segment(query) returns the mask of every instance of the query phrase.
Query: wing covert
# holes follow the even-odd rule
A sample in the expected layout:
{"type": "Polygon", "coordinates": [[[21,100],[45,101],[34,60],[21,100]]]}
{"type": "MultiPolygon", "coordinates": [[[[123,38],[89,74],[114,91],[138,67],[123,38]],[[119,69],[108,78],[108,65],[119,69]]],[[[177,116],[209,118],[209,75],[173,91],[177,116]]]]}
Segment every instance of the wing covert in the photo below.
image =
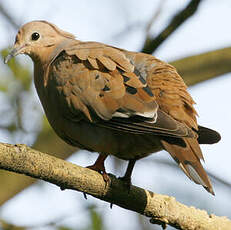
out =
{"type": "Polygon", "coordinates": [[[149,86],[147,81],[137,69],[132,60],[121,50],[95,42],[81,42],[66,48],[54,61],[51,65],[53,77],[51,77],[56,83],[60,95],[65,95],[65,99],[60,102],[66,104],[64,107],[71,110],[71,115],[65,112],[66,119],[80,120],[74,116],[80,116],[81,112],[89,122],[93,122],[97,125],[125,132],[130,132],[139,134],[152,133],[181,137],[182,136],[193,136],[188,127],[181,124],[159,109],[154,92],[149,86]]]}

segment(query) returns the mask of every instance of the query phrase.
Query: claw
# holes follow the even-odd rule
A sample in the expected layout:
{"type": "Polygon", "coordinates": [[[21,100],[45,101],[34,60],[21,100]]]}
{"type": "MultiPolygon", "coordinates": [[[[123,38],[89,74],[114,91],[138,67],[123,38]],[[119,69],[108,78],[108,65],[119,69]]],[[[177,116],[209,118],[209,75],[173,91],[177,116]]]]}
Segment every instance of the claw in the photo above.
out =
{"type": "Polygon", "coordinates": [[[87,168],[91,169],[98,172],[102,175],[105,182],[108,183],[110,182],[110,178],[106,172],[104,164],[104,162],[107,157],[107,155],[104,155],[100,154],[96,161],[93,165],[87,166],[87,168]]]}
{"type": "Polygon", "coordinates": [[[85,192],[83,192],[83,195],[86,200],[87,200],[87,196],[85,192]]]}

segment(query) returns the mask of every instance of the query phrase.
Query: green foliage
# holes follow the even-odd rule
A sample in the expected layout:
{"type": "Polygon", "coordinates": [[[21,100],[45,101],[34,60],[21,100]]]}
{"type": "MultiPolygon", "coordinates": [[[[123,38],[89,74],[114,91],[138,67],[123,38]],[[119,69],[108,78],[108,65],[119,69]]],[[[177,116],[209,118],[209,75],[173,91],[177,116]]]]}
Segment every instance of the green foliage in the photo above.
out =
{"type": "Polygon", "coordinates": [[[5,92],[7,92],[7,86],[5,85],[0,84],[0,91],[5,92]]]}
{"type": "Polygon", "coordinates": [[[7,222],[3,220],[0,220],[0,229],[5,230],[26,230],[26,228],[24,227],[14,225],[7,222]]]}
{"type": "Polygon", "coordinates": [[[89,227],[88,230],[103,230],[104,228],[103,221],[102,217],[98,211],[97,213],[96,207],[93,205],[89,206],[88,209],[90,214],[90,218],[91,222],[89,227]]]}
{"type": "MultiPolygon", "coordinates": [[[[30,89],[31,83],[31,72],[30,72],[28,67],[26,66],[21,65],[17,60],[16,58],[12,58],[7,64],[13,75],[18,82],[20,82],[23,87],[23,89],[27,91],[30,89]]],[[[3,59],[9,53],[9,49],[4,49],[1,51],[1,55],[3,59]]],[[[2,88],[1,86],[0,89],[2,88]]],[[[4,87],[3,88],[4,90],[4,87]]]]}
{"type": "Polygon", "coordinates": [[[64,226],[60,226],[56,229],[59,230],[73,230],[75,229],[64,226]]]}

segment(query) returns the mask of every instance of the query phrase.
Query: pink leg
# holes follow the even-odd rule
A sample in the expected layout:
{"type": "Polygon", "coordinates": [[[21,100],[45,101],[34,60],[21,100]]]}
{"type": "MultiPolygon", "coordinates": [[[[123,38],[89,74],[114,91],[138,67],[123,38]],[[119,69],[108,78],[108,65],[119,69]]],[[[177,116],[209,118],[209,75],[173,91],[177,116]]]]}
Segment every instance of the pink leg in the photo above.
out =
{"type": "Polygon", "coordinates": [[[124,176],[120,178],[121,180],[125,182],[125,183],[128,188],[128,190],[130,190],[131,184],[131,177],[132,173],[136,160],[129,160],[128,166],[124,176]]]}
{"type": "Polygon", "coordinates": [[[88,168],[98,172],[101,173],[105,182],[109,182],[110,179],[108,175],[105,170],[104,162],[107,157],[107,155],[100,154],[94,164],[87,167],[88,168]]]}

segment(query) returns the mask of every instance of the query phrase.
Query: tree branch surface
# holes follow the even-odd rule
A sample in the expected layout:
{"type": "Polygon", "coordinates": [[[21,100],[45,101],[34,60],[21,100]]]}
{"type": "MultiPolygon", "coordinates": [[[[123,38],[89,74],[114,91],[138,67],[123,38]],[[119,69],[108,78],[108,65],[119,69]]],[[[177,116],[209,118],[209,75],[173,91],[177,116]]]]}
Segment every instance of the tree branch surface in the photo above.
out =
{"type": "Polygon", "coordinates": [[[30,148],[25,145],[18,145],[0,144],[0,145],[0,169],[8,170],[14,172],[22,174],[49,182],[59,186],[62,190],[67,189],[71,189],[91,195],[97,198],[129,210],[137,212],[150,218],[150,222],[154,224],[159,224],[163,226],[170,225],[178,229],[182,229],[193,230],[197,229],[206,230],[231,230],[231,221],[225,217],[219,217],[212,214],[210,215],[205,211],[197,209],[193,207],[189,207],[176,201],[175,198],[164,195],[160,195],[132,185],[129,193],[122,182],[110,174],[111,184],[106,184],[100,174],[92,170],[85,168],[76,165],[30,148]]]}
{"type": "Polygon", "coordinates": [[[225,47],[225,48],[214,50],[204,53],[191,56],[184,58],[171,62],[169,63],[172,65],[176,68],[178,72],[182,77],[187,85],[191,86],[204,81],[217,77],[219,77],[224,74],[229,73],[231,72],[231,47],[225,47]]]}

